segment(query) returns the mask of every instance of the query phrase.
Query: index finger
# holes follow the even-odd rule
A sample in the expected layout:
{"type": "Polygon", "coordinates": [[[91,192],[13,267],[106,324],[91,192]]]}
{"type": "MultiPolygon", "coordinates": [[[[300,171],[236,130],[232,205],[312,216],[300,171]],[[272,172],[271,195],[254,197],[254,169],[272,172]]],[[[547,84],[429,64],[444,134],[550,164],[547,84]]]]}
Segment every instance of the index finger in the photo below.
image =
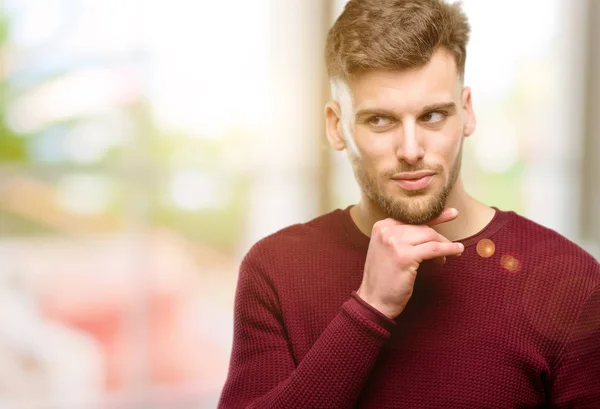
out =
{"type": "Polygon", "coordinates": [[[457,209],[453,208],[445,208],[440,215],[436,218],[425,224],[429,225],[427,226],[432,226],[450,221],[456,218],[458,214],[458,213],[457,209]]]}

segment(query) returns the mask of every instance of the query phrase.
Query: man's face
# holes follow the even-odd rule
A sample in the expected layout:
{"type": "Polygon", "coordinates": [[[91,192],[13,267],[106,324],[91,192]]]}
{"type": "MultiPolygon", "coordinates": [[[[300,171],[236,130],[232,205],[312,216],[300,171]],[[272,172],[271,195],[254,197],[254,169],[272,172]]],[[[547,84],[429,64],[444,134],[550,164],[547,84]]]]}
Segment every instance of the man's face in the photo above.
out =
{"type": "Polygon", "coordinates": [[[427,65],[410,71],[394,71],[372,70],[355,77],[347,88],[351,95],[345,102],[340,98],[341,111],[336,128],[342,136],[356,177],[364,196],[379,208],[387,216],[409,224],[424,224],[440,215],[460,173],[463,138],[473,132],[474,121],[469,88],[463,90],[458,76],[455,62],[451,54],[441,49],[434,53],[427,65]],[[431,175],[419,180],[406,181],[427,173],[431,175]]]}

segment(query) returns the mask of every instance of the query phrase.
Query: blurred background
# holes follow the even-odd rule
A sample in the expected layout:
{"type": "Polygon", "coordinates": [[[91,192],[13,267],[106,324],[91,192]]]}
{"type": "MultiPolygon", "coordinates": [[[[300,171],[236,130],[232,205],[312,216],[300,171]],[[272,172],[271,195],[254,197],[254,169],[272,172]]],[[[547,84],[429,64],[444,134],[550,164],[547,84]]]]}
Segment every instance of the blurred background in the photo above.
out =
{"type": "MultiPolygon", "coordinates": [[[[239,262],[254,241],[281,228],[356,202],[360,196],[345,156],[330,149],[325,139],[322,112],[329,93],[322,56],[326,32],[346,2],[339,0],[0,0],[0,363],[0,409],[84,408],[197,409],[215,407],[226,375],[232,338],[233,300],[239,262]]],[[[473,90],[478,123],[476,134],[466,141],[463,176],[469,192],[492,206],[515,211],[559,232],[599,258],[600,246],[600,0],[464,0],[464,8],[473,26],[465,81],[473,90]]]]}

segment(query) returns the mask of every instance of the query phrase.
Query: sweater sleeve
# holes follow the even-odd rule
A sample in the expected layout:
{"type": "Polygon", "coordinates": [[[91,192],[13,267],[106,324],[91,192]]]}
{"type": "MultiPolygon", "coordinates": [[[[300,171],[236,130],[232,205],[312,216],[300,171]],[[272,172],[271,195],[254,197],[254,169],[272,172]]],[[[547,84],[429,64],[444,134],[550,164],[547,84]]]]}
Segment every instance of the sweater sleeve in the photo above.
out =
{"type": "Polygon", "coordinates": [[[344,304],[302,360],[295,363],[287,338],[286,330],[283,324],[277,296],[271,282],[247,260],[243,260],[237,286],[234,310],[234,339],[228,375],[219,403],[219,408],[346,408],[355,404],[384,343],[389,337],[395,323],[367,305],[354,293],[344,304]]]}
{"type": "Polygon", "coordinates": [[[587,298],[562,353],[560,364],[553,377],[551,396],[552,403],[551,408],[600,408],[600,286],[587,298]]]}

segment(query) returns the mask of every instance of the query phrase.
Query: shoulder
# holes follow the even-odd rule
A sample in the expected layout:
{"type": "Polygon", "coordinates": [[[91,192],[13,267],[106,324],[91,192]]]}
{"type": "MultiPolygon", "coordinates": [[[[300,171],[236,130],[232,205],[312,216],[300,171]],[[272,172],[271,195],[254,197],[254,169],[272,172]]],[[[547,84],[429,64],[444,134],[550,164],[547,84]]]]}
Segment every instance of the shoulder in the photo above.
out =
{"type": "Polygon", "coordinates": [[[506,232],[526,261],[536,265],[538,270],[546,275],[550,272],[560,273],[563,278],[575,277],[579,280],[585,280],[592,286],[600,285],[600,265],[596,259],[581,247],[554,230],[544,226],[528,218],[509,211],[510,214],[506,232]]]}
{"type": "Polygon", "coordinates": [[[593,256],[575,243],[556,231],[540,224],[526,217],[520,215],[514,212],[508,212],[510,213],[508,226],[514,236],[519,238],[522,246],[536,249],[543,254],[568,253],[577,258],[585,261],[597,263],[593,256]]]}
{"type": "Polygon", "coordinates": [[[342,211],[338,209],[315,218],[305,223],[295,224],[284,228],[266,237],[259,241],[253,246],[253,250],[257,249],[274,252],[294,249],[299,250],[298,246],[308,247],[316,245],[322,240],[327,240],[332,238],[341,227],[342,211]]]}
{"type": "Polygon", "coordinates": [[[340,240],[340,233],[343,229],[343,211],[339,209],[315,218],[305,223],[300,223],[289,226],[269,235],[255,243],[246,255],[242,263],[246,264],[250,263],[260,268],[269,270],[276,269],[312,254],[329,245],[340,240]]]}

